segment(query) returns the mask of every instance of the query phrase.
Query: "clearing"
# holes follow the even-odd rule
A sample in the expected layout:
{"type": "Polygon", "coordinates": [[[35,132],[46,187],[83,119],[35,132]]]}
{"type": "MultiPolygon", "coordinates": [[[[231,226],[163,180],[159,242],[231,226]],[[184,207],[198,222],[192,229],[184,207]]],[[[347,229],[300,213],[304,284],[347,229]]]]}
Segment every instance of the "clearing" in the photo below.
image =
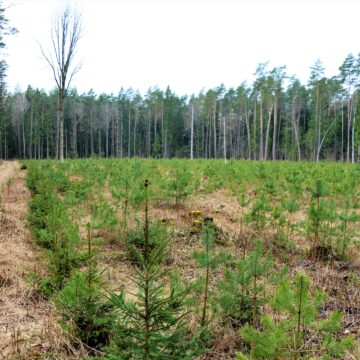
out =
{"type": "MultiPolygon", "coordinates": [[[[38,358],[77,359],[93,348],[79,341],[78,333],[66,334],[60,330],[58,316],[40,288],[41,281],[51,276],[59,268],[51,267],[51,262],[60,258],[56,252],[63,248],[52,247],[53,256],[47,256],[55,234],[59,235],[74,247],[70,254],[82,254],[72,272],[87,270],[87,264],[81,261],[91,246],[105,286],[116,292],[125,288],[127,298],[132,299],[137,290],[134,283],[135,267],[128,250],[132,234],[143,218],[143,178],[150,178],[150,219],[158,222],[172,238],[165,261],[159,266],[168,274],[176,269],[184,283],[200,282],[205,270],[195,260],[194,253],[203,250],[203,236],[192,214],[198,212],[202,222],[212,221],[216,231],[212,254],[225,253],[239,259],[249,259],[256,239],[263,240],[264,249],[274,260],[274,272],[287,265],[289,280],[303,272],[312,280],[311,290],[320,289],[328,295],[319,309],[319,320],[323,320],[336,310],[342,313],[341,324],[336,333],[337,339],[351,335],[358,345],[360,334],[360,264],[359,260],[360,228],[360,181],[358,168],[333,164],[230,162],[226,165],[215,161],[193,161],[191,166],[186,161],[134,160],[89,160],[65,161],[25,162],[28,170],[23,172],[17,162],[0,164],[1,192],[0,225],[0,360],[12,357],[23,359],[38,358]],[[325,246],[320,249],[330,250],[319,258],[312,259],[310,251],[316,222],[310,216],[316,192],[327,211],[320,212],[321,224],[317,229],[325,246]],[[28,206],[31,196],[25,181],[27,172],[33,197],[31,210],[28,214],[28,206]],[[33,240],[27,228],[27,215],[33,227],[33,240]],[[346,257],[337,255],[342,250],[346,257]]],[[[203,360],[233,360],[237,352],[246,350],[240,336],[236,313],[225,319],[218,303],[219,281],[224,278],[225,270],[235,271],[233,259],[210,271],[209,290],[209,302],[218,310],[212,314],[209,306],[209,327],[215,335],[208,353],[196,358],[203,360]]],[[[196,329],[199,324],[203,284],[200,290],[194,290],[189,321],[189,330],[196,329]]],[[[321,341],[304,332],[304,346],[316,355],[321,353],[321,341]]],[[[359,358],[359,348],[355,348],[341,358],[351,360],[359,358]]],[[[276,316],[269,303],[259,306],[259,312],[276,316]]],[[[264,291],[264,296],[270,299],[273,289],[270,284],[264,291]]]]}

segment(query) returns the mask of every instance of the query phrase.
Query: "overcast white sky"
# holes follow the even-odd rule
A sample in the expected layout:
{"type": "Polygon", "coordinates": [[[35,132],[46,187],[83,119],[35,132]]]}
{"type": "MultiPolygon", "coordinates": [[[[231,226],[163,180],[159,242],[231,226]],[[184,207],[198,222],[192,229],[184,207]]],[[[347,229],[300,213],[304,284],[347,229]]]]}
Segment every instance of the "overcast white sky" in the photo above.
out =
{"type": "MultiPolygon", "coordinates": [[[[344,58],[351,52],[355,55],[360,52],[360,28],[359,23],[360,1],[290,0],[285,1],[261,0],[208,1],[204,0],[131,1],[119,0],[71,0],[82,11],[84,32],[78,48],[77,59],[83,61],[83,66],[72,83],[80,93],[93,89],[98,94],[102,92],[117,94],[121,87],[138,89],[143,95],[150,86],[158,86],[163,90],[168,84],[178,95],[197,93],[203,88],[207,89],[224,83],[226,87],[237,86],[244,80],[251,82],[258,63],[269,61],[269,67],[286,65],[288,75],[296,74],[303,82],[307,81],[310,68],[318,57],[323,61],[328,76],[335,75],[344,58]]],[[[15,26],[19,31],[17,35],[7,39],[8,84],[11,91],[18,85],[24,90],[28,84],[48,90],[54,87],[52,73],[42,57],[37,41],[50,50],[50,32],[51,20],[53,13],[67,2],[52,0],[23,0],[8,9],[7,13],[11,26],[15,26]]]]}

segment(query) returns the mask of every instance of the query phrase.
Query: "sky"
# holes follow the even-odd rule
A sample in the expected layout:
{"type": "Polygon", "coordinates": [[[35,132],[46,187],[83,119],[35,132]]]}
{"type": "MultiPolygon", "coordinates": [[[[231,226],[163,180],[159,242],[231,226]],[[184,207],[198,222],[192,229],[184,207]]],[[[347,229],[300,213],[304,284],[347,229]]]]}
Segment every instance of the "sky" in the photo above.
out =
{"type": "MultiPolygon", "coordinates": [[[[72,0],[71,4],[81,12],[83,21],[83,34],[78,46],[75,61],[82,61],[82,67],[71,84],[80,94],[92,89],[97,93],[118,94],[121,87],[126,89],[130,87],[144,95],[151,86],[164,89],[168,86],[179,95],[197,94],[203,89],[213,88],[223,83],[227,88],[239,86],[244,80],[252,83],[257,64],[269,61],[269,68],[286,65],[288,75],[296,75],[302,82],[307,83],[311,67],[319,57],[326,70],[325,75],[330,76],[336,75],[339,67],[350,52],[356,55],[360,52],[360,30],[358,19],[360,12],[360,1],[342,0],[254,0],[250,1],[240,0],[142,0],[72,0]]],[[[42,56],[39,44],[46,50],[51,50],[50,33],[52,16],[68,2],[55,0],[29,0],[17,1],[3,0],[6,6],[11,5],[6,11],[10,24],[18,29],[18,34],[7,38],[6,60],[9,66],[7,80],[10,92],[18,88],[25,91],[28,85],[48,91],[54,88],[55,84],[51,70],[42,56]]]]}

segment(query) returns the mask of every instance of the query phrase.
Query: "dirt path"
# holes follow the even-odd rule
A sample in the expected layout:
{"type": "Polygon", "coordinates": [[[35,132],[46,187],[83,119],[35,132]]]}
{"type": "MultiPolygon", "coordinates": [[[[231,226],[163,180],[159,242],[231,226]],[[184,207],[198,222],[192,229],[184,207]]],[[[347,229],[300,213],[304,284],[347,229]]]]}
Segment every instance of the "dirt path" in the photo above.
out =
{"type": "Polygon", "coordinates": [[[38,253],[32,244],[30,234],[26,227],[26,213],[30,195],[25,185],[25,172],[20,171],[18,162],[7,162],[0,165],[0,184],[4,185],[11,177],[12,181],[6,186],[0,186],[2,201],[0,210],[0,360],[12,358],[24,359],[40,358],[40,354],[49,353],[55,354],[60,347],[61,337],[54,318],[51,304],[43,299],[38,291],[32,287],[28,279],[32,270],[36,274],[41,267],[42,255],[38,253]]]}
{"type": "Polygon", "coordinates": [[[11,178],[19,168],[19,163],[16,161],[9,162],[7,161],[8,162],[3,162],[0,166],[0,187],[7,182],[7,180],[11,178]]]}

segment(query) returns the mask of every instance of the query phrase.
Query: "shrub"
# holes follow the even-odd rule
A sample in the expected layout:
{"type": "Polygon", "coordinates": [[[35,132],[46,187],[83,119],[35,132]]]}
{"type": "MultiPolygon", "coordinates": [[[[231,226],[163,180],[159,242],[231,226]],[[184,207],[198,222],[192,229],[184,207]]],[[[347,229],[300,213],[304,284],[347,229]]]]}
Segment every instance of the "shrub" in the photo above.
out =
{"type": "Polygon", "coordinates": [[[69,332],[82,342],[98,350],[102,347],[109,344],[110,335],[112,328],[114,319],[112,311],[114,306],[103,298],[101,291],[101,284],[100,279],[95,269],[93,269],[90,281],[88,273],[78,272],[73,272],[69,280],[62,290],[57,294],[55,302],[56,306],[62,317],[61,323],[65,330],[69,332]]]}

